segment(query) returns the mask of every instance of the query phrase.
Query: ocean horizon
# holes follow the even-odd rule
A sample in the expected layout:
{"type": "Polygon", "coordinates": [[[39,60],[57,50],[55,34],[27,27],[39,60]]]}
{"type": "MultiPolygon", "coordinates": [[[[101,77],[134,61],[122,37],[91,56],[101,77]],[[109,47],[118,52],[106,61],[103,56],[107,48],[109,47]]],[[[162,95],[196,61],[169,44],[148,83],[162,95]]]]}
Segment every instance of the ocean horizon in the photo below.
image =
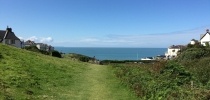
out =
{"type": "Polygon", "coordinates": [[[55,51],[56,50],[60,52],[68,54],[69,53],[73,53],[85,55],[91,57],[95,57],[96,59],[103,60],[140,60],[141,58],[150,57],[154,57],[158,55],[164,55],[167,50],[167,48],[140,48],[118,47],[55,47],[55,51]]]}

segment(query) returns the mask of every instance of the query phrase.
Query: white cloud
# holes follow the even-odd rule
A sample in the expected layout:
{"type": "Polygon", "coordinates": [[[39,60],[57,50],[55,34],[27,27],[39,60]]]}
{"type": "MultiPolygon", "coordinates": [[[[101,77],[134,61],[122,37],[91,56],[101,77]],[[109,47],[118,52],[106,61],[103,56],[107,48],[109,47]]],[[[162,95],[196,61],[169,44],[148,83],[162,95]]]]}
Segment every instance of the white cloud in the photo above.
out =
{"type": "Polygon", "coordinates": [[[52,37],[49,37],[45,38],[41,38],[38,40],[42,43],[46,43],[53,42],[53,41],[52,37]]]}
{"type": "Polygon", "coordinates": [[[37,41],[39,39],[35,36],[33,36],[28,38],[25,40],[37,41]]]}
{"type": "Polygon", "coordinates": [[[86,39],[81,39],[80,42],[97,42],[101,40],[94,38],[84,38],[86,39]]]}
{"type": "Polygon", "coordinates": [[[53,42],[53,38],[51,37],[39,37],[39,38],[35,36],[30,37],[25,39],[22,37],[18,37],[21,39],[25,40],[25,41],[29,40],[34,41],[38,43],[40,42],[41,43],[48,43],[53,42]]]}

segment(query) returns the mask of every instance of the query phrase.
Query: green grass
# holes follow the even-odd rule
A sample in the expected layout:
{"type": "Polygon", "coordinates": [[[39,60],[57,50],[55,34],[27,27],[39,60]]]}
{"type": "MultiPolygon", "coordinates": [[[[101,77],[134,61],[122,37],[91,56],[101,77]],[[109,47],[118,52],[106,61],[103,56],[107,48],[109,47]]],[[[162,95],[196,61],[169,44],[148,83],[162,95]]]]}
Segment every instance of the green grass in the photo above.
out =
{"type": "Polygon", "coordinates": [[[116,80],[115,76],[114,75],[111,70],[111,67],[98,65],[90,65],[85,73],[83,73],[82,78],[78,78],[76,85],[74,87],[75,90],[79,90],[79,92],[77,91],[74,93],[72,93],[71,98],[78,99],[99,100],[133,100],[137,99],[135,95],[126,87],[122,85],[119,84],[121,84],[119,80],[116,80]],[[77,94],[78,92],[79,94],[79,95],[77,94]],[[84,88],[85,87],[87,88],[84,88]]]}
{"type": "Polygon", "coordinates": [[[49,56],[21,49],[0,44],[0,100],[22,100],[26,99],[51,100],[126,100],[128,99],[133,100],[137,99],[135,95],[126,87],[120,84],[119,80],[115,78],[111,68],[108,66],[104,66],[94,65],[77,61],[75,61],[68,59],[63,59],[49,56]]]}

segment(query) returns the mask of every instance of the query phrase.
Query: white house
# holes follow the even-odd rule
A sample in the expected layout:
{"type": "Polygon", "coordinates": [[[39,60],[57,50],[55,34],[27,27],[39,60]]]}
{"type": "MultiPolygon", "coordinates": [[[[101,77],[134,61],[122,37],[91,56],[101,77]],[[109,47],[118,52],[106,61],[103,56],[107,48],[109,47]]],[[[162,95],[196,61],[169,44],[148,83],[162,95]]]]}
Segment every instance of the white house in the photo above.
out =
{"type": "Polygon", "coordinates": [[[8,26],[6,30],[0,30],[0,43],[1,43],[14,46],[20,48],[22,47],[22,43],[18,37],[13,33],[15,32],[12,32],[12,28],[8,28],[8,26]]]}
{"type": "Polygon", "coordinates": [[[36,46],[36,43],[34,41],[28,40],[25,42],[24,41],[24,45],[25,47],[30,46],[36,46]]]}
{"type": "Polygon", "coordinates": [[[201,44],[201,45],[206,46],[206,43],[209,43],[210,45],[210,36],[209,29],[207,29],[205,34],[201,34],[200,40],[201,44]]]}
{"type": "Polygon", "coordinates": [[[166,58],[168,58],[168,59],[176,57],[179,51],[185,47],[186,46],[180,45],[173,45],[171,46],[170,46],[165,54],[166,58]]]}
{"type": "Polygon", "coordinates": [[[47,44],[41,43],[36,43],[36,47],[40,50],[47,51],[49,51],[49,46],[47,44]]]}
{"type": "Polygon", "coordinates": [[[198,43],[198,40],[192,39],[190,42],[191,45],[196,45],[194,44],[198,43]]]}

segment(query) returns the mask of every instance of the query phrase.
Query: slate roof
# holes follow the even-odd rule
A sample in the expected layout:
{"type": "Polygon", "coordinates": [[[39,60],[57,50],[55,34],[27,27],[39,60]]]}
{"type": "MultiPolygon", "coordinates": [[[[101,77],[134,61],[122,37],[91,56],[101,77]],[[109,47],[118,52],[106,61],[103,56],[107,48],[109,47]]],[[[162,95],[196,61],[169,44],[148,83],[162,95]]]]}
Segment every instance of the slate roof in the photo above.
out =
{"type": "Polygon", "coordinates": [[[44,46],[49,46],[47,44],[41,43],[36,43],[37,45],[44,46]]]}
{"type": "Polygon", "coordinates": [[[168,48],[173,49],[177,49],[184,48],[186,46],[182,45],[173,45],[168,48]]]}
{"type": "Polygon", "coordinates": [[[190,41],[198,41],[194,39],[193,39],[190,41]]]}
{"type": "Polygon", "coordinates": [[[201,36],[200,41],[206,34],[210,34],[209,31],[209,29],[207,29],[205,34],[201,34],[201,36]]]}
{"type": "Polygon", "coordinates": [[[13,34],[15,33],[11,31],[12,29],[11,28],[7,28],[7,30],[0,30],[0,39],[7,39],[20,40],[18,37],[15,36],[17,35],[13,34]]]}
{"type": "Polygon", "coordinates": [[[2,30],[0,30],[0,39],[3,39],[5,35],[6,31],[2,30]]]}
{"type": "Polygon", "coordinates": [[[24,43],[26,45],[33,45],[37,44],[33,41],[29,40],[24,43]]]}

